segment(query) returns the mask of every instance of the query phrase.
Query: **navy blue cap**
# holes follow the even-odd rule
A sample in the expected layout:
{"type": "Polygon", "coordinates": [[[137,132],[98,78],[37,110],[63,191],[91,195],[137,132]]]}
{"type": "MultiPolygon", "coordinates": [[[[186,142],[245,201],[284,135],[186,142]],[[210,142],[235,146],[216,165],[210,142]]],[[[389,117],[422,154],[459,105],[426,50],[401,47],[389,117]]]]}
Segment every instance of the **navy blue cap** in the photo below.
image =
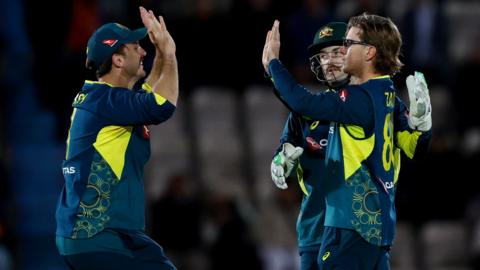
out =
{"type": "Polygon", "coordinates": [[[87,46],[87,61],[92,67],[97,68],[111,57],[122,45],[136,42],[144,38],[147,34],[147,28],[140,28],[133,31],[122,25],[117,23],[107,23],[96,30],[89,39],[87,46]]]}

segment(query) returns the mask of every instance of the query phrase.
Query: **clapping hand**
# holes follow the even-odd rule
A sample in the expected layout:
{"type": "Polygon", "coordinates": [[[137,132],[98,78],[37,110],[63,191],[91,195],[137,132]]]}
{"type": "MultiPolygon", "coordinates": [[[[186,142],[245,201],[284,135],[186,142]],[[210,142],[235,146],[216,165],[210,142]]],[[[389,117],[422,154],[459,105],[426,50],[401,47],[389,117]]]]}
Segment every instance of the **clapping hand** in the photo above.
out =
{"type": "Polygon", "coordinates": [[[152,10],[147,11],[144,7],[140,7],[140,13],[143,24],[147,28],[149,37],[152,43],[155,47],[162,55],[166,56],[170,56],[174,55],[176,50],[176,46],[174,41],[167,29],[166,25],[162,16],[159,16],[157,20],[152,10]]]}
{"type": "Polygon", "coordinates": [[[269,73],[268,66],[271,60],[274,59],[279,58],[280,48],[280,40],[279,25],[279,21],[275,20],[271,30],[269,30],[266,37],[266,41],[264,46],[262,58],[262,63],[266,72],[269,73]]]}
{"type": "Polygon", "coordinates": [[[431,113],[432,111],[428,87],[423,74],[420,72],[415,72],[415,75],[409,75],[406,80],[410,104],[409,111],[409,116],[408,123],[410,128],[421,131],[427,131],[431,129],[432,125],[431,113]]]}

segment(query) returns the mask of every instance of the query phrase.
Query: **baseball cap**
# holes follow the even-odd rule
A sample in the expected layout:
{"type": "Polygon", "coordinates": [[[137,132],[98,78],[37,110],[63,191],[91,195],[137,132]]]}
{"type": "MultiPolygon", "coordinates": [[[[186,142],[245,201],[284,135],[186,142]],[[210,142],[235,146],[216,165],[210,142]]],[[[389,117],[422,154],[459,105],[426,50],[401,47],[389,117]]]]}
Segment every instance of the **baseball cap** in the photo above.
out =
{"type": "Polygon", "coordinates": [[[308,47],[308,51],[311,56],[315,55],[322,49],[329,46],[342,45],[344,37],[346,33],[347,28],[347,24],[342,22],[331,22],[321,27],[316,33],[314,37],[313,43],[308,47]]]}
{"type": "Polygon", "coordinates": [[[115,23],[107,23],[96,30],[92,35],[88,41],[87,48],[87,61],[92,67],[97,68],[106,61],[124,44],[133,43],[142,39],[147,35],[147,28],[140,28],[135,30],[131,30],[121,24],[115,23]]]}

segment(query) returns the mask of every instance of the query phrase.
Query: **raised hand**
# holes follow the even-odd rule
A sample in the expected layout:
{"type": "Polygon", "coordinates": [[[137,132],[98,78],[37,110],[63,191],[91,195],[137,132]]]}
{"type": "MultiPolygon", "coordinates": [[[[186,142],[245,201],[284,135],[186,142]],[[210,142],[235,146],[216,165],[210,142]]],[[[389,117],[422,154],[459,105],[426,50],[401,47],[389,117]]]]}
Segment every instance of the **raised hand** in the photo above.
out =
{"type": "Polygon", "coordinates": [[[408,123],[411,128],[422,131],[428,131],[432,127],[431,111],[432,111],[428,87],[423,74],[420,72],[415,72],[414,76],[409,75],[406,80],[410,104],[409,111],[409,118],[408,123]]]}
{"type": "Polygon", "coordinates": [[[143,24],[147,28],[149,37],[152,43],[161,54],[166,55],[174,55],[176,51],[176,46],[174,41],[167,29],[166,25],[162,16],[159,16],[157,20],[152,10],[147,11],[144,7],[140,7],[140,14],[143,24]]]}
{"type": "Polygon", "coordinates": [[[268,66],[271,60],[274,59],[279,58],[280,48],[280,40],[279,25],[279,21],[275,20],[271,30],[269,30],[266,37],[266,41],[264,46],[262,58],[262,63],[266,72],[269,73],[268,66]]]}

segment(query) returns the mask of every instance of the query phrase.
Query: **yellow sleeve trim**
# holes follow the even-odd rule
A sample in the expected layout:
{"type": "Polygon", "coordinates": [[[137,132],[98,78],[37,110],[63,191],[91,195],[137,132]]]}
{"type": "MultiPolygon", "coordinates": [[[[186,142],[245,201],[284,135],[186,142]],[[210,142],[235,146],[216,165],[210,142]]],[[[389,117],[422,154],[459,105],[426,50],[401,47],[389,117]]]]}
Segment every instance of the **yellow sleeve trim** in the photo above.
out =
{"type": "Polygon", "coordinates": [[[115,87],[111,84],[106,82],[101,81],[97,81],[85,80],[85,83],[92,84],[105,84],[111,87],[115,87]]]}
{"type": "Polygon", "coordinates": [[[153,91],[151,86],[147,83],[146,82],[142,84],[142,89],[146,91],[147,93],[151,93],[153,91]]]}
{"type": "Polygon", "coordinates": [[[361,163],[366,160],[373,150],[375,142],[375,136],[373,135],[368,138],[364,139],[356,139],[350,136],[350,134],[358,138],[364,138],[364,132],[363,128],[359,126],[349,125],[340,125],[340,133],[342,145],[344,161],[344,169],[345,179],[347,179],[356,171],[361,167],[361,163]]]}
{"type": "Polygon", "coordinates": [[[67,146],[66,147],[66,154],[65,158],[67,161],[69,157],[68,153],[69,155],[70,139],[70,131],[73,124],[74,119],[77,111],[77,108],[74,108],[71,116],[71,120],[70,127],[68,132],[68,136],[66,142],[67,146]]]}
{"type": "Polygon", "coordinates": [[[393,161],[394,171],[394,184],[396,184],[397,183],[400,170],[401,166],[401,156],[400,154],[401,152],[399,148],[395,148],[394,153],[393,161]]]}
{"type": "Polygon", "coordinates": [[[297,167],[296,173],[297,171],[297,177],[299,185],[302,191],[305,195],[305,196],[309,196],[308,190],[307,189],[304,183],[303,172],[303,167],[302,169],[300,162],[297,167]]]}
{"type": "Polygon", "coordinates": [[[412,159],[414,155],[418,140],[422,133],[419,131],[413,131],[411,134],[409,131],[405,130],[406,131],[397,132],[396,140],[398,140],[396,142],[399,148],[404,151],[404,152],[408,158],[412,159]]]}
{"type": "Polygon", "coordinates": [[[166,101],[167,100],[163,97],[155,93],[153,93],[155,97],[156,103],[159,105],[163,105],[166,101]]]}
{"type": "Polygon", "coordinates": [[[372,79],[379,79],[390,78],[390,76],[388,75],[382,75],[380,76],[375,77],[372,79]]]}
{"type": "Polygon", "coordinates": [[[132,134],[132,126],[108,126],[101,129],[97,136],[96,142],[93,145],[95,148],[110,166],[119,181],[121,178],[122,174],[125,163],[125,156],[128,144],[132,134]]]}
{"type": "MultiPolygon", "coordinates": [[[[166,101],[166,99],[165,98],[161,96],[156,93],[153,93],[155,97],[156,103],[159,105],[163,105],[166,101]]],[[[152,93],[153,91],[152,87],[149,84],[145,82],[144,84],[143,82],[142,89],[144,90],[148,93],[152,93]]]]}

